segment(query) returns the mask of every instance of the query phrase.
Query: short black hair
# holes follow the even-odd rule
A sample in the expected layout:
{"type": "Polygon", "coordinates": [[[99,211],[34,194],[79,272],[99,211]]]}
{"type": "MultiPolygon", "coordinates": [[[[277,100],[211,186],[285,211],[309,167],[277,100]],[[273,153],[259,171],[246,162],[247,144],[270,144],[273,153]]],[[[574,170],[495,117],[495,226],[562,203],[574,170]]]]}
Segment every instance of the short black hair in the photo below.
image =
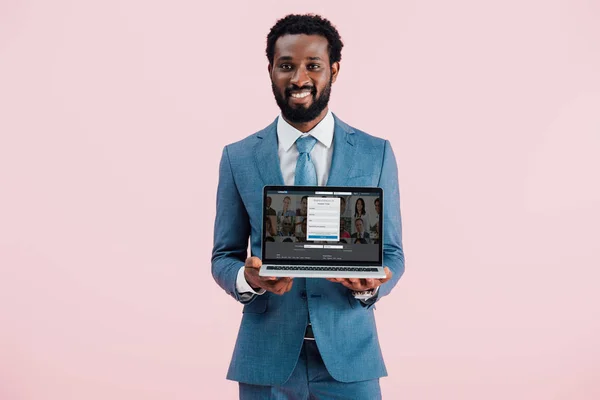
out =
{"type": "Polygon", "coordinates": [[[318,15],[312,14],[290,14],[278,20],[272,28],[267,36],[266,54],[270,64],[273,64],[275,44],[278,38],[287,34],[295,34],[318,35],[325,37],[328,42],[329,59],[330,65],[341,60],[341,52],[343,45],[339,33],[330,21],[318,15]]]}

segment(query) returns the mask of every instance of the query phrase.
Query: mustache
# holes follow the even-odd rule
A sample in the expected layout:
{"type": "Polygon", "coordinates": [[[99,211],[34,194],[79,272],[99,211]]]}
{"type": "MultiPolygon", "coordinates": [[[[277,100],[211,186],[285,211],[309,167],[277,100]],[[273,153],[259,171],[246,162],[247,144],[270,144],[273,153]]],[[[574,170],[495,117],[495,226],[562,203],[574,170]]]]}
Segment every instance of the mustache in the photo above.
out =
{"type": "Polygon", "coordinates": [[[290,86],[285,89],[285,93],[287,97],[291,96],[291,93],[294,92],[306,90],[309,90],[313,95],[316,94],[316,90],[315,86],[305,85],[301,87],[294,85],[290,86]]]}

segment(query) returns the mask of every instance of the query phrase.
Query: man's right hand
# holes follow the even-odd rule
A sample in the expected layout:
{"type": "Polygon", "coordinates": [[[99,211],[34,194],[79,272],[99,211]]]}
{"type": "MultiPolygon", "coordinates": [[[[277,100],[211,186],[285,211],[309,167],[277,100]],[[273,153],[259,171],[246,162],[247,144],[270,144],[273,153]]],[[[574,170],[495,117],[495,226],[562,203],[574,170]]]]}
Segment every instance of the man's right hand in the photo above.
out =
{"type": "Polygon", "coordinates": [[[244,272],[244,276],[249,285],[255,290],[262,289],[280,295],[282,295],[292,289],[293,279],[290,277],[283,277],[279,278],[275,277],[267,277],[259,276],[259,271],[262,265],[262,261],[257,257],[252,257],[246,258],[244,272]]]}

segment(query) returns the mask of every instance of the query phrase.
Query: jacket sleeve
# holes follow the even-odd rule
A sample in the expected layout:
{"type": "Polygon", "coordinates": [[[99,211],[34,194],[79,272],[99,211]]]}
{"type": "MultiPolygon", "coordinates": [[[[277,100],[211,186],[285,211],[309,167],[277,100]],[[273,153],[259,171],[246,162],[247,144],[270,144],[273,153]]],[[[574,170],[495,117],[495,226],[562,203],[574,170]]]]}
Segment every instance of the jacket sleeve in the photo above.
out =
{"type": "MultiPolygon", "coordinates": [[[[232,171],[227,147],[224,147],[219,169],[219,178],[216,202],[216,215],[214,229],[214,238],[212,256],[212,274],[215,280],[227,293],[240,302],[248,302],[247,297],[241,297],[236,288],[236,280],[238,271],[244,264],[247,257],[247,252],[250,229],[249,216],[238,190],[232,171]]],[[[251,301],[257,296],[252,296],[251,301]]]]}
{"type": "Polygon", "coordinates": [[[398,179],[397,164],[390,142],[386,140],[385,144],[383,161],[380,178],[378,186],[382,188],[384,197],[383,207],[385,208],[383,226],[384,235],[383,242],[383,265],[388,267],[392,271],[393,275],[389,281],[380,286],[377,298],[378,299],[389,294],[405,271],[405,261],[402,243],[402,232],[400,206],[400,199],[398,179]]]}

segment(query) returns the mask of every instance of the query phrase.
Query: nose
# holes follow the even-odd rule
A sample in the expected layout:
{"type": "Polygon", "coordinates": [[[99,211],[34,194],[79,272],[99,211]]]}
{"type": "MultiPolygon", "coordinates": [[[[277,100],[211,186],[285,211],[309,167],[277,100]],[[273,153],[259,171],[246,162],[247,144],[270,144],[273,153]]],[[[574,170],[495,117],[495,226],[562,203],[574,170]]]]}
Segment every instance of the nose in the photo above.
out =
{"type": "Polygon", "coordinates": [[[293,75],[290,81],[290,83],[295,85],[299,87],[310,84],[310,78],[309,78],[307,69],[303,66],[300,66],[295,70],[293,75]]]}

